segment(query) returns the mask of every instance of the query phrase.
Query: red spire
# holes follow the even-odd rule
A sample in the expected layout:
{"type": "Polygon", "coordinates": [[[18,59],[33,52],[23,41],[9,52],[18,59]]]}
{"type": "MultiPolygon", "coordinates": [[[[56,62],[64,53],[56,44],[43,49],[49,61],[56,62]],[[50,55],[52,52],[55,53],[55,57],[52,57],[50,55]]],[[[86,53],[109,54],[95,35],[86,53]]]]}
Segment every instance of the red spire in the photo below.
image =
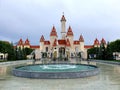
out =
{"type": "Polygon", "coordinates": [[[82,35],[80,35],[79,41],[82,42],[84,42],[84,39],[82,35]]]}
{"type": "Polygon", "coordinates": [[[57,39],[55,39],[53,45],[53,46],[57,46],[57,39]]]}
{"type": "Polygon", "coordinates": [[[54,25],[50,34],[50,36],[57,36],[57,33],[55,28],[54,25]]]}
{"type": "Polygon", "coordinates": [[[45,41],[43,34],[40,39],[40,42],[44,42],[44,39],[45,41]]]}
{"type": "Polygon", "coordinates": [[[18,45],[23,45],[23,40],[21,38],[18,43],[18,45]]]}
{"type": "Polygon", "coordinates": [[[70,25],[67,32],[67,36],[73,36],[73,33],[70,25]]]}
{"type": "Polygon", "coordinates": [[[69,39],[67,39],[66,42],[66,46],[71,46],[70,43],[69,39]]]}
{"type": "Polygon", "coordinates": [[[102,44],[106,44],[106,40],[105,42],[104,38],[102,38],[101,43],[102,44]]]}
{"type": "Polygon", "coordinates": [[[65,17],[66,16],[62,15],[61,21],[66,21],[65,17]]]}
{"type": "Polygon", "coordinates": [[[27,38],[24,44],[25,45],[30,45],[30,43],[28,39],[29,38],[27,38]]]}
{"type": "Polygon", "coordinates": [[[96,38],[94,41],[94,45],[100,45],[99,40],[96,38]]]}

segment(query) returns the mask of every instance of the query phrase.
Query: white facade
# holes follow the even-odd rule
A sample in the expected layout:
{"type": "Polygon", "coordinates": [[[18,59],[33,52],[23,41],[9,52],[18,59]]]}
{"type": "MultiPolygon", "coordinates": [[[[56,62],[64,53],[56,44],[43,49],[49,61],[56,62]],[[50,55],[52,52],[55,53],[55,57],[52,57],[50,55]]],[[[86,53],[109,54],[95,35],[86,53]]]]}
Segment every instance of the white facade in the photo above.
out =
{"type": "MultiPolygon", "coordinates": [[[[100,45],[102,42],[105,46],[105,47],[107,46],[106,42],[103,37],[101,41],[101,43],[97,38],[94,40],[94,44],[92,45],[84,45],[84,39],[82,35],[81,34],[78,40],[74,40],[74,32],[72,30],[71,26],[68,27],[68,29],[66,29],[66,20],[64,15],[62,15],[62,17],[60,21],[61,21],[61,36],[62,37],[58,38],[57,31],[54,25],[50,33],[50,37],[49,40],[45,40],[43,34],[40,39],[40,44],[38,45],[31,45],[28,39],[26,39],[24,43],[22,39],[20,39],[16,47],[19,48],[30,48],[35,50],[35,58],[38,59],[39,59],[43,57],[53,58],[64,57],[77,57],[81,56],[81,58],[86,59],[87,59],[87,50],[94,47],[100,47],[100,45]]],[[[31,54],[29,57],[28,55],[28,58],[32,58],[31,54]]]]}
{"type": "Polygon", "coordinates": [[[87,57],[87,52],[84,47],[84,40],[82,34],[78,40],[74,40],[74,35],[71,27],[69,26],[68,30],[66,30],[66,20],[64,16],[65,15],[63,15],[60,21],[61,21],[61,37],[60,39],[58,38],[57,33],[54,25],[50,34],[50,40],[48,41],[45,40],[43,35],[41,36],[40,41],[40,50],[39,48],[40,52],[35,54],[39,54],[41,55],[40,58],[44,57],[45,56],[53,58],[57,58],[62,56],[63,57],[75,57],[80,56],[77,54],[81,54],[82,58],[86,59],[87,57]]]}
{"type": "Polygon", "coordinates": [[[0,60],[7,59],[8,55],[6,52],[5,54],[0,52],[0,60]]]}

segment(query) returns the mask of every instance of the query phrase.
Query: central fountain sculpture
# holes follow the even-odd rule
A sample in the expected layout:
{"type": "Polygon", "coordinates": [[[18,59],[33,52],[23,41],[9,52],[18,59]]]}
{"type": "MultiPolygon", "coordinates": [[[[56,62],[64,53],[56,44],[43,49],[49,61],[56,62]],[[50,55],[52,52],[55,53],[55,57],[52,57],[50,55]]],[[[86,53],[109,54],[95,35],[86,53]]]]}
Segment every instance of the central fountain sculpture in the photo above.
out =
{"type": "Polygon", "coordinates": [[[16,67],[12,70],[12,74],[19,77],[30,78],[49,79],[62,79],[77,78],[81,78],[85,77],[92,76],[99,74],[99,69],[98,67],[93,65],[77,64],[70,63],[64,64],[65,63],[61,63],[57,64],[38,64],[23,66],[16,67]]]}

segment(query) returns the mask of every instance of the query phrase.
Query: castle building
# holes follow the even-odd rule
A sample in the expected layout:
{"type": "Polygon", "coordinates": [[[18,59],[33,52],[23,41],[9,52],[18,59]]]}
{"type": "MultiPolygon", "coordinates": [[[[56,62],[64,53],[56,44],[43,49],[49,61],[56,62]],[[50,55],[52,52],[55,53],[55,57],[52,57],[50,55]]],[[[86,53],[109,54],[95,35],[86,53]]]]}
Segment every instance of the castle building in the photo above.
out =
{"type": "Polygon", "coordinates": [[[53,26],[51,31],[50,34],[50,40],[46,40],[43,35],[41,36],[40,41],[40,45],[35,46],[31,45],[30,44],[29,40],[28,39],[23,43],[22,39],[20,39],[16,47],[25,48],[30,48],[35,49],[36,60],[37,59],[39,59],[45,56],[52,58],[65,57],[69,57],[67,58],[74,57],[75,57],[79,55],[80,54],[82,58],[86,59],[87,57],[87,50],[94,47],[100,47],[100,43],[103,43],[106,45],[106,40],[105,42],[104,38],[99,42],[100,41],[96,38],[93,45],[84,45],[84,39],[82,35],[81,34],[78,40],[74,40],[74,34],[71,26],[69,26],[66,30],[66,19],[64,15],[62,15],[62,17],[60,21],[61,21],[61,38],[58,38],[57,32],[55,26],[53,26]]]}

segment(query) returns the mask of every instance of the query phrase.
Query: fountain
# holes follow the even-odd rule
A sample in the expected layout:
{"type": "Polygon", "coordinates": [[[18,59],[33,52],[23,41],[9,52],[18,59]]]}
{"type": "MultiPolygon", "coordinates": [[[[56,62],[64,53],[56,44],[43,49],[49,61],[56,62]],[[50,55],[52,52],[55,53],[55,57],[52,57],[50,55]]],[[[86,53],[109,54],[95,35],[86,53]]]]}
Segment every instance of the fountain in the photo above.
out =
{"type": "Polygon", "coordinates": [[[33,78],[48,79],[63,79],[67,78],[65,79],[70,78],[81,78],[91,76],[97,75],[99,73],[99,69],[98,67],[93,65],[77,64],[70,63],[64,64],[65,63],[61,63],[57,64],[41,64],[31,65],[23,66],[15,67],[12,71],[13,75],[20,77],[29,78],[33,78]]]}

